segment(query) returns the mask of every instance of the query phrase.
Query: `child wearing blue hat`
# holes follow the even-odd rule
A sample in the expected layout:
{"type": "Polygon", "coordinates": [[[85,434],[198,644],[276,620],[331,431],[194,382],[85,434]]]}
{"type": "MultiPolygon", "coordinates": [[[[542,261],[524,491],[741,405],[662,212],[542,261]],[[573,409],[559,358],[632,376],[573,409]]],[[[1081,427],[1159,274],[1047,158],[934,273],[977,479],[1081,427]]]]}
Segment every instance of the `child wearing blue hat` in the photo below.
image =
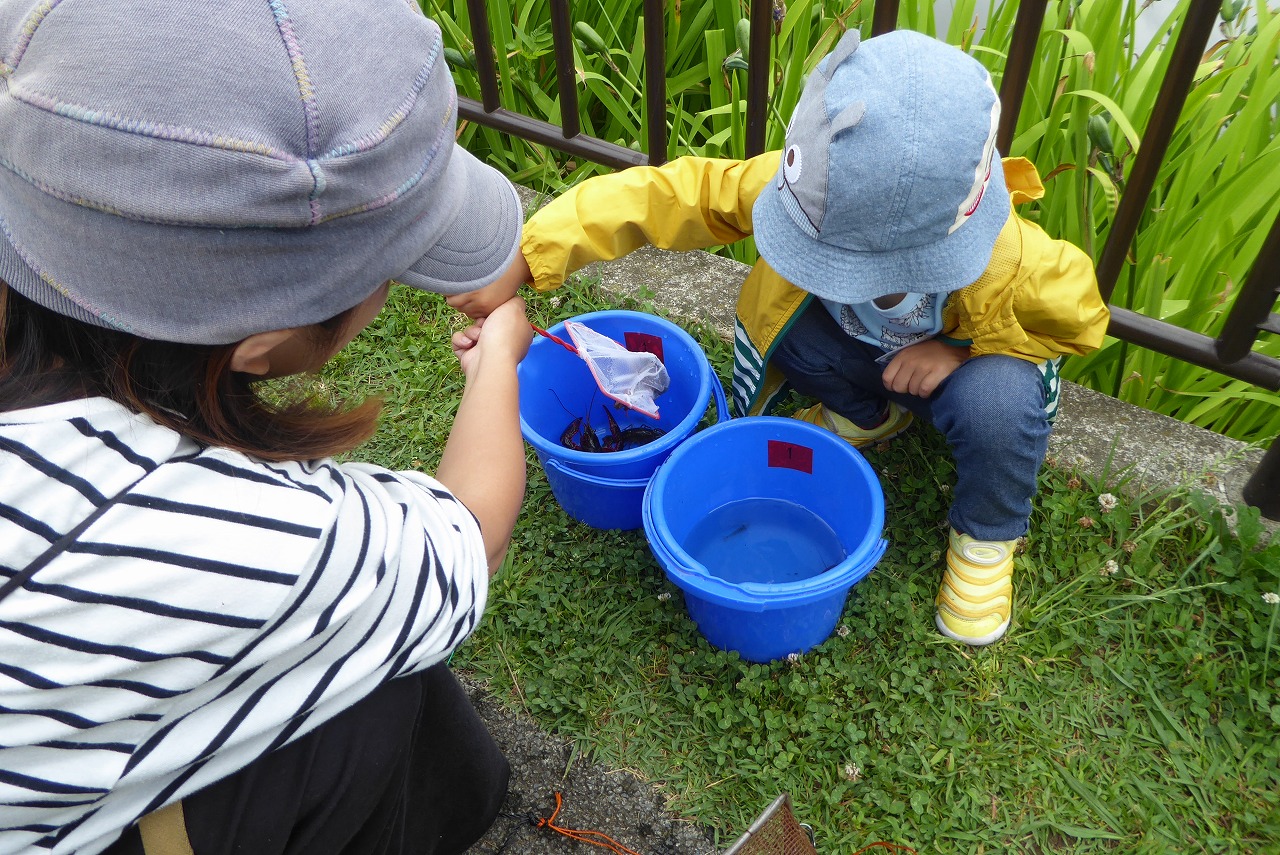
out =
{"type": "MultiPolygon", "coordinates": [[[[1028,530],[1032,499],[1056,408],[1059,358],[1098,348],[1110,318],[1087,255],[1012,213],[1012,204],[1040,198],[1044,188],[1027,160],[997,160],[998,98],[985,69],[965,52],[913,31],[897,31],[861,42],[851,30],[809,77],[788,128],[785,149],[742,161],[685,157],[656,168],[636,168],[586,181],[543,208],[527,223],[521,247],[537,289],[556,288],[568,273],[592,261],[616,258],[646,243],[681,250],[729,243],[753,234],[762,259],[744,281],[737,306],[733,400],[739,413],[767,413],[787,384],[821,402],[795,414],[861,446],[891,438],[920,416],[945,434],[957,465],[946,565],[936,600],[935,624],[944,635],[975,646],[1002,638],[1011,619],[1013,558],[1017,542],[1028,530]]],[[[453,300],[464,312],[484,313],[483,300],[504,298],[477,292],[453,300]]]]}

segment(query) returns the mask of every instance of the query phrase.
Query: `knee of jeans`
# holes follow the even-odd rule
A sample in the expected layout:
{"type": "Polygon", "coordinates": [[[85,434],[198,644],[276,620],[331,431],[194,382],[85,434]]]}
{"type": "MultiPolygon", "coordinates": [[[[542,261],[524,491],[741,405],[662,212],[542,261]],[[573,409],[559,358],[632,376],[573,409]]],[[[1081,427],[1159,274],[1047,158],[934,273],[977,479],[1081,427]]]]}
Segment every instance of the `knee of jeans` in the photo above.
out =
{"type": "Polygon", "coordinates": [[[1050,427],[1044,408],[1044,394],[1038,371],[1031,363],[1011,357],[989,356],[967,362],[951,376],[933,403],[934,421],[948,436],[955,432],[980,434],[986,442],[1008,442],[1032,440],[1047,436],[1050,427]]]}
{"type": "Polygon", "coordinates": [[[807,376],[819,376],[840,374],[839,355],[830,351],[813,347],[797,346],[789,335],[779,346],[771,358],[780,370],[788,376],[800,375],[807,376]]]}

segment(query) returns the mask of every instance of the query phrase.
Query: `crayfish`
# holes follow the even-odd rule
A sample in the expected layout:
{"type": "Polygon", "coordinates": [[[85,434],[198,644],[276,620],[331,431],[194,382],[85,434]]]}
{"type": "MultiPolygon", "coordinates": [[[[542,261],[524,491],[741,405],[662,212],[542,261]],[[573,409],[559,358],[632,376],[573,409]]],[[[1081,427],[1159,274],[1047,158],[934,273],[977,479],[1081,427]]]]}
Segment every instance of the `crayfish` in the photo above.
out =
{"type": "Polygon", "coordinates": [[[563,446],[570,449],[594,453],[619,451],[647,444],[666,434],[664,429],[654,427],[636,426],[621,428],[606,405],[603,409],[609,425],[609,432],[601,438],[590,425],[589,417],[577,417],[570,423],[560,437],[560,441],[563,446]]]}

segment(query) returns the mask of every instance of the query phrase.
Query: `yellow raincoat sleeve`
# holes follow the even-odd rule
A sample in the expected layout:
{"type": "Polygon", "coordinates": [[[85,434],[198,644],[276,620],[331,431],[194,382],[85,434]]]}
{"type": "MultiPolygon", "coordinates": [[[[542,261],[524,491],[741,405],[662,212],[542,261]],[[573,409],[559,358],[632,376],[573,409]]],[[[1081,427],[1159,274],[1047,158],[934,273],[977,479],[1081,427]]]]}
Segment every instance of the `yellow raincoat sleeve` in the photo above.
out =
{"type": "Polygon", "coordinates": [[[745,161],[685,156],[658,167],[634,167],[589,179],[562,194],[534,214],[524,226],[522,249],[538,291],[554,290],[571,273],[593,262],[617,259],[647,244],[670,250],[685,251],[736,242],[752,233],[752,203],[777,172],[779,152],[773,151],[745,161]]]}

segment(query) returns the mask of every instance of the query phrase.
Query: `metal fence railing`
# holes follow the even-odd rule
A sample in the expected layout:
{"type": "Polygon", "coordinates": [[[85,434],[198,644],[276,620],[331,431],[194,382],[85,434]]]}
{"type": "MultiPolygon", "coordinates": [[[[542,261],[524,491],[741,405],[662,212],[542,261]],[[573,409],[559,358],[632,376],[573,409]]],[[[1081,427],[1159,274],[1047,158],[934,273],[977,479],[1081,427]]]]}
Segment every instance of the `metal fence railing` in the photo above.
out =
{"type": "MultiPolygon", "coordinates": [[[[1217,339],[1111,304],[1110,336],[1238,379],[1272,392],[1280,392],[1280,360],[1253,350],[1261,334],[1280,335],[1280,315],[1275,312],[1280,282],[1280,220],[1276,219],[1217,339]]],[[[580,133],[569,0],[549,0],[562,125],[555,125],[501,108],[492,40],[486,27],[473,25],[487,20],[484,0],[467,0],[482,100],[459,98],[461,118],[613,168],[663,163],[668,146],[666,122],[649,121],[644,153],[580,133]]],[[[1110,300],[1202,56],[1218,17],[1219,3],[1191,3],[1156,101],[1096,269],[1102,294],[1110,300]]],[[[1009,151],[1047,6],[1047,0],[1024,0],[1019,4],[1000,90],[1002,114],[998,135],[999,150],[1009,151]]],[[[664,0],[643,0],[645,95],[648,116],[663,116],[666,110],[664,0]]],[[[1280,442],[1275,438],[1243,488],[1243,498],[1269,519],[1280,519],[1280,442]]],[[[764,151],[769,81],[767,63],[750,63],[747,73],[746,153],[749,157],[764,151]]],[[[772,36],[774,0],[751,0],[749,52],[753,56],[767,56],[772,36]]],[[[872,23],[873,35],[893,30],[898,19],[899,0],[875,0],[872,23]]]]}

